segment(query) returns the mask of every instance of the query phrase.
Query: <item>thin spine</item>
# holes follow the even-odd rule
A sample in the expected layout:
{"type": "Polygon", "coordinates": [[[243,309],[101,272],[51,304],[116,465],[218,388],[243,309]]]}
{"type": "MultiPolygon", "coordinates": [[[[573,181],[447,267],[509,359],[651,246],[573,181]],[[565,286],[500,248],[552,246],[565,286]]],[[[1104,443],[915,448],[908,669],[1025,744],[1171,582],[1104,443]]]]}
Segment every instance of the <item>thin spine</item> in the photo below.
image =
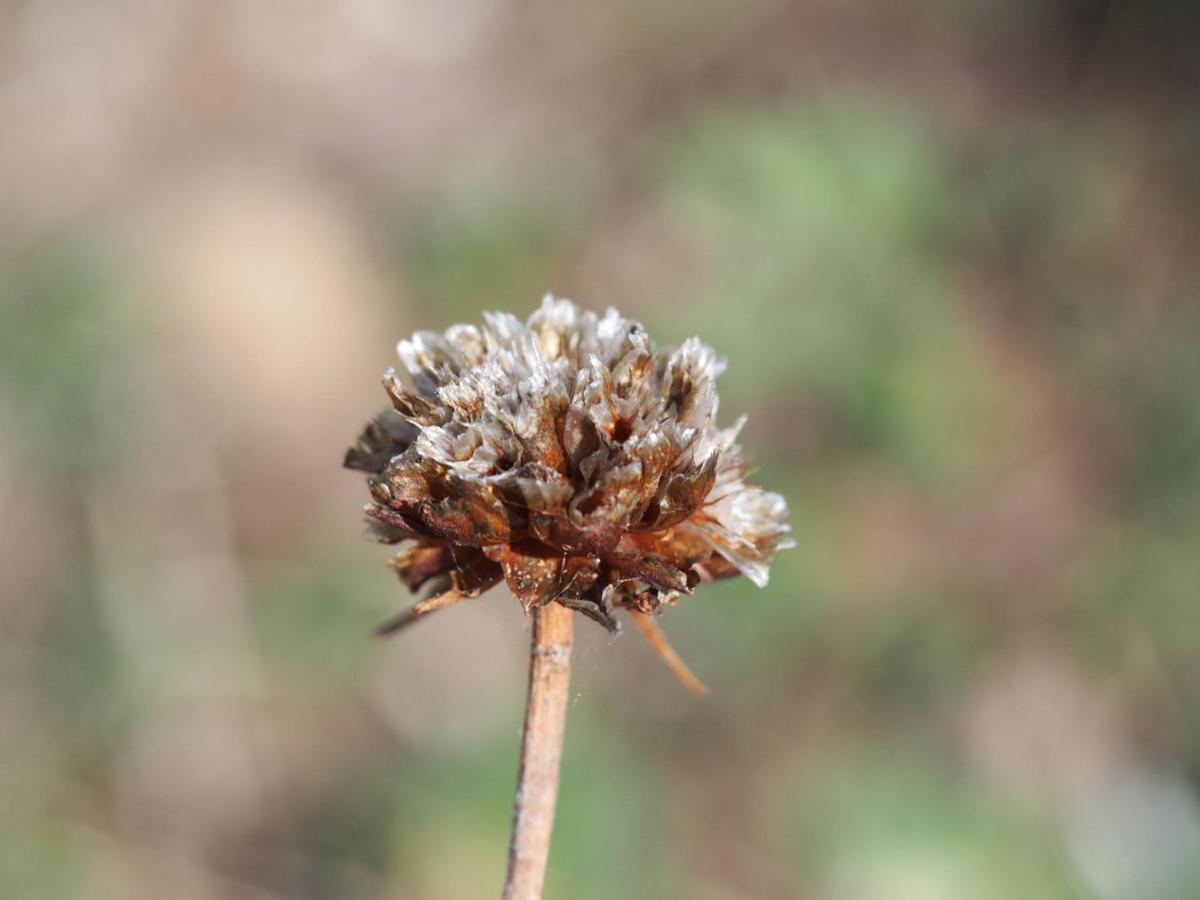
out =
{"type": "Polygon", "coordinates": [[[666,665],[683,685],[696,696],[706,696],[709,692],[707,688],[695,675],[671,646],[655,621],[648,615],[630,608],[629,615],[634,624],[666,665]]]}

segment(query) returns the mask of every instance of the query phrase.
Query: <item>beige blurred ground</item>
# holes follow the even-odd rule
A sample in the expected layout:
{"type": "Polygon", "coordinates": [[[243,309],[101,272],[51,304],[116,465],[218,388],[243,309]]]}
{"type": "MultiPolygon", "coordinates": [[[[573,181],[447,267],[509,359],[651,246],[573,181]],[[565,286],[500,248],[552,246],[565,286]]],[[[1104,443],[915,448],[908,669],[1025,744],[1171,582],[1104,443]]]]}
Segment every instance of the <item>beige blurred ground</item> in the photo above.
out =
{"type": "Polygon", "coordinates": [[[1200,113],[1193,10],[1185,3],[941,1],[909,9],[878,2],[567,5],[503,0],[237,4],[174,0],[0,1],[0,898],[462,898],[494,895],[502,874],[523,688],[526,621],[504,592],[446,613],[392,643],[372,643],[369,629],[407,601],[358,521],[364,486],[338,462],[360,425],[384,400],[377,383],[398,337],[502,308],[526,315],[546,290],[641,317],[667,343],[698,333],[730,358],[723,410],[751,414],[745,439],[765,483],[789,496],[799,548],[779,562],[768,590],[717,585],[669,611],[663,625],[715,694],[692,701],[636,640],[583,629],[548,897],[936,900],[1021,897],[1149,900],[1200,897],[1200,354],[1200,113]]]}

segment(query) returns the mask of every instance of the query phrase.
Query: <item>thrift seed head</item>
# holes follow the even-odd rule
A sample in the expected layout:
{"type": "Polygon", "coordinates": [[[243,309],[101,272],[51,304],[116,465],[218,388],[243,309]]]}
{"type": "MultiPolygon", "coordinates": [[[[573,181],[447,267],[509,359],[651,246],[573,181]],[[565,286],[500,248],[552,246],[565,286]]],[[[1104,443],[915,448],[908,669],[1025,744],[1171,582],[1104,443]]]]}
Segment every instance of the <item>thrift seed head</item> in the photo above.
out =
{"type": "Polygon", "coordinates": [[[442,333],[423,331],[398,344],[400,371],[388,369],[383,382],[393,406],[369,423],[345,459],[346,467],[367,472],[372,501],[366,508],[375,539],[402,546],[392,564],[410,590],[432,585],[431,599],[448,592],[471,598],[504,580],[527,611],[554,601],[575,609],[616,631],[615,608],[653,613],[704,581],[742,574],[765,587],[772,553],[791,545],[784,498],[744,481],[746,465],[736,439],[744,419],[725,429],[718,429],[716,380],[726,363],[694,337],[675,350],[657,350],[640,323],[623,318],[611,307],[602,317],[549,295],[526,322],[505,313],[485,313],[485,326],[456,325],[442,333]]]}

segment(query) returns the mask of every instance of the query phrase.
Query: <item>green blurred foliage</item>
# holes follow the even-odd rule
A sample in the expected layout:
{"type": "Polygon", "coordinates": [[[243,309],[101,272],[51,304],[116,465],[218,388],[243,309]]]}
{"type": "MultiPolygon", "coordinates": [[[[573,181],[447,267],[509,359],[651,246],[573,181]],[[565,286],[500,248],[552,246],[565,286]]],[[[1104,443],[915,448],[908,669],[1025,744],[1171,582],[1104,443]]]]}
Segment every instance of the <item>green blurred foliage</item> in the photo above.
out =
{"type": "Polygon", "coordinates": [[[578,203],[568,190],[555,197],[540,193],[515,194],[500,184],[474,184],[449,188],[431,200],[426,207],[409,211],[398,225],[398,255],[414,294],[427,312],[421,327],[442,328],[477,316],[480,309],[523,309],[545,292],[550,271],[570,239],[578,203]]]}
{"type": "Polygon", "coordinates": [[[384,605],[378,585],[389,576],[383,565],[375,569],[363,568],[356,560],[318,557],[301,563],[289,560],[286,564],[273,566],[258,574],[256,596],[253,606],[255,631],[262,657],[280,679],[311,684],[314,689],[347,689],[361,679],[371,664],[371,657],[363,653],[362,640],[367,631],[395,613],[384,605]]]}
{"type": "Polygon", "coordinates": [[[96,475],[127,447],[138,422],[129,395],[138,389],[138,364],[148,340],[113,255],[84,240],[43,245],[26,253],[0,277],[0,397],[12,419],[8,433],[47,478],[96,475]]]}
{"type": "Polygon", "coordinates": [[[661,165],[664,195],[678,220],[701,241],[705,286],[688,302],[688,316],[663,322],[664,329],[681,339],[690,330],[713,335],[720,350],[738,361],[722,383],[727,403],[778,406],[777,415],[789,415],[799,401],[822,408],[832,421],[830,440],[841,453],[874,453],[930,488],[951,489],[972,472],[990,402],[964,313],[946,281],[942,254],[956,226],[951,200],[956,184],[945,153],[919,120],[860,101],[832,97],[811,108],[731,111],[705,116],[668,142],[661,165]]]}
{"type": "Polygon", "coordinates": [[[804,773],[795,787],[782,793],[780,833],[789,837],[788,851],[810,882],[824,883],[830,896],[888,896],[903,900],[931,897],[969,897],[993,900],[1018,896],[1046,900],[1063,900],[1088,896],[1072,876],[1068,860],[1056,844],[1051,824],[1004,796],[981,791],[955,776],[951,762],[928,753],[918,756],[892,753],[885,756],[862,746],[824,768],[804,773]]]}

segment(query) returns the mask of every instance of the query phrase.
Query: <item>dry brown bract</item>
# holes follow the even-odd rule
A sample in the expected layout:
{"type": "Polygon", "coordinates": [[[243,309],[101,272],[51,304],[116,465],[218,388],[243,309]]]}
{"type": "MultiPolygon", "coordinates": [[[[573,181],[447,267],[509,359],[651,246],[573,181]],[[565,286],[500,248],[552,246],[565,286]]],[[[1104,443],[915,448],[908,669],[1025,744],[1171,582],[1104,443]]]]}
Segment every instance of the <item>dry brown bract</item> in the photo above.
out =
{"type": "Polygon", "coordinates": [[[375,539],[403,546],[392,564],[410,590],[430,586],[429,597],[383,630],[394,630],[428,611],[480,594],[503,579],[527,611],[554,602],[583,613],[615,632],[617,607],[651,615],[702,581],[743,574],[763,587],[772,552],[789,545],[784,498],[743,481],[746,466],[736,439],[742,423],[718,430],[716,380],[725,363],[694,337],[672,352],[656,350],[642,326],[609,309],[603,317],[549,296],[526,323],[509,314],[485,314],[486,326],[457,325],[441,333],[421,332],[397,345],[403,372],[388,370],[383,381],[393,406],[370,423],[345,458],[346,467],[367,471],[373,502],[366,507],[375,539]]]}

